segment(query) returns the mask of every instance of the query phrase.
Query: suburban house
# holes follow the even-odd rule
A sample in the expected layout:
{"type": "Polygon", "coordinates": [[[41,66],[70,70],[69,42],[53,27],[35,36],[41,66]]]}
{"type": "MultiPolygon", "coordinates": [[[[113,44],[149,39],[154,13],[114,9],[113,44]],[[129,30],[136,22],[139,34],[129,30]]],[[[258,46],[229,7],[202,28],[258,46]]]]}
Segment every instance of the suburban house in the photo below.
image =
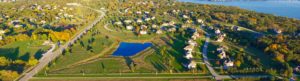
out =
{"type": "Polygon", "coordinates": [[[273,31],[277,34],[281,34],[282,32],[282,30],[280,29],[273,29],[273,31]]]}
{"type": "Polygon", "coordinates": [[[226,61],[225,59],[224,64],[227,68],[230,67],[234,66],[234,62],[229,59],[227,60],[226,61]]]}
{"type": "Polygon", "coordinates": [[[116,25],[122,25],[122,22],[115,22],[116,25]]]}
{"type": "Polygon", "coordinates": [[[133,26],[129,25],[131,26],[126,26],[127,31],[128,30],[132,30],[133,28],[133,26]]]}
{"type": "Polygon", "coordinates": [[[136,14],[142,14],[142,12],[141,11],[137,11],[136,14]]]}
{"type": "Polygon", "coordinates": [[[152,28],[157,28],[158,26],[154,24],[153,23],[152,28]]]}
{"type": "Polygon", "coordinates": [[[125,20],[123,21],[127,24],[132,23],[132,21],[130,20],[125,20]]]}
{"type": "Polygon", "coordinates": [[[218,28],[217,30],[216,28],[215,33],[217,35],[221,34],[221,32],[218,28]]]}
{"type": "Polygon", "coordinates": [[[190,52],[192,51],[187,51],[185,57],[185,58],[190,59],[194,58],[193,57],[192,53],[190,52]]]}
{"type": "Polygon", "coordinates": [[[198,43],[190,39],[188,42],[189,45],[196,46],[197,44],[198,43]]]}
{"type": "Polygon", "coordinates": [[[4,30],[0,30],[0,35],[2,35],[6,32],[4,30]]]}
{"type": "Polygon", "coordinates": [[[176,28],[174,27],[168,29],[169,32],[173,32],[176,31],[176,28]]]}
{"type": "Polygon", "coordinates": [[[162,31],[161,30],[157,30],[156,33],[157,34],[162,34],[162,31]]]}
{"type": "Polygon", "coordinates": [[[205,22],[201,19],[197,19],[197,22],[201,24],[203,24],[205,22]]]}
{"type": "Polygon", "coordinates": [[[187,15],[183,15],[183,18],[188,19],[189,17],[187,15]]]}
{"type": "Polygon", "coordinates": [[[142,29],[146,29],[149,28],[145,25],[142,25],[141,28],[142,29]]]}
{"type": "Polygon", "coordinates": [[[139,32],[142,36],[143,35],[147,34],[147,31],[146,30],[142,30],[139,32]]]}
{"type": "Polygon", "coordinates": [[[197,64],[196,62],[192,60],[193,61],[190,61],[189,65],[188,63],[188,68],[191,69],[196,68],[197,64]]]}
{"type": "Polygon", "coordinates": [[[185,47],[184,50],[189,51],[193,51],[194,46],[193,45],[189,45],[185,47]]]}
{"type": "Polygon", "coordinates": [[[194,32],[191,38],[194,40],[196,40],[199,36],[200,38],[200,36],[198,32],[194,32]]]}
{"type": "Polygon", "coordinates": [[[143,22],[142,19],[137,19],[136,23],[137,22],[138,23],[142,23],[143,22]]]}
{"type": "Polygon", "coordinates": [[[153,20],[157,17],[151,17],[152,21],[153,20]]]}
{"type": "Polygon", "coordinates": [[[294,68],[294,71],[300,73],[300,66],[296,66],[298,67],[294,68]]]}
{"type": "Polygon", "coordinates": [[[218,34],[217,42],[222,42],[224,39],[226,35],[227,34],[220,34],[219,36],[218,34]]]}

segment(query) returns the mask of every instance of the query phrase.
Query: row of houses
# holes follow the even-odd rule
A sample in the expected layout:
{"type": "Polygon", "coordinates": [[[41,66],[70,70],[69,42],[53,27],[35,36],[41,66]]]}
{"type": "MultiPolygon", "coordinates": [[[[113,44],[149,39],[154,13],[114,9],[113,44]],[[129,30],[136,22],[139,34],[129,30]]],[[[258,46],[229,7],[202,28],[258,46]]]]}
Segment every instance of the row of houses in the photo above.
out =
{"type": "Polygon", "coordinates": [[[18,0],[0,0],[0,2],[16,2],[18,0]]]}
{"type": "Polygon", "coordinates": [[[224,69],[226,69],[230,67],[234,66],[234,62],[227,56],[225,51],[225,47],[221,46],[222,47],[217,48],[217,53],[219,53],[218,56],[220,59],[221,63],[223,63],[224,67],[224,69]]]}
{"type": "Polygon", "coordinates": [[[188,45],[184,48],[185,52],[185,58],[191,61],[189,63],[187,66],[187,68],[191,69],[196,68],[197,64],[193,59],[194,57],[192,53],[194,52],[194,49],[197,45],[196,39],[200,37],[200,35],[197,30],[192,34],[191,39],[190,39],[187,41],[188,45]]]}
{"type": "Polygon", "coordinates": [[[217,40],[215,41],[219,42],[223,42],[223,41],[226,36],[226,34],[221,32],[220,29],[215,29],[215,35],[217,36],[217,40]]]}

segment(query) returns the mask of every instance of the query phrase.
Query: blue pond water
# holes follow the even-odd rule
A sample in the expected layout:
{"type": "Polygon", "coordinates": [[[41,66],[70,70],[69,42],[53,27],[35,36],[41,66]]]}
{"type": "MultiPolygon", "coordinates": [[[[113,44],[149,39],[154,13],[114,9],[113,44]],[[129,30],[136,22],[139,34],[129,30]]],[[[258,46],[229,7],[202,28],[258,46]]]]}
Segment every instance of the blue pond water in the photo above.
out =
{"type": "Polygon", "coordinates": [[[113,56],[132,56],[142,51],[151,46],[152,46],[152,43],[133,43],[121,42],[121,43],[118,48],[113,54],[113,56]]]}

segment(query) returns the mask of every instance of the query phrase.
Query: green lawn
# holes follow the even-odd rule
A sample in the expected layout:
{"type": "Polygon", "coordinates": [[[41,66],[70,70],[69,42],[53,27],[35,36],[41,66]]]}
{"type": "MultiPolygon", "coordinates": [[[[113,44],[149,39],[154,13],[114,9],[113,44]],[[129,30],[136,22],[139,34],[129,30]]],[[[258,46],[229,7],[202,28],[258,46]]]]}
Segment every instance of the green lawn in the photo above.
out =
{"type": "Polygon", "coordinates": [[[56,78],[52,79],[54,78],[50,79],[38,78],[34,78],[29,81],[75,81],[73,80],[82,81],[210,81],[213,79],[207,78],[190,78],[192,79],[184,78],[179,78],[173,79],[175,78],[171,79],[173,78],[56,78]]]}
{"type": "Polygon", "coordinates": [[[55,64],[52,64],[50,71],[53,70],[57,69],[62,68],[70,64],[76,63],[77,62],[91,57],[96,55],[100,53],[106,48],[110,47],[113,43],[113,40],[110,39],[105,37],[106,36],[98,35],[92,36],[92,32],[90,32],[82,38],[80,38],[82,39],[76,42],[78,43],[76,43],[71,47],[71,51],[69,51],[64,54],[58,58],[55,62],[55,64]],[[87,51],[88,47],[91,47],[92,51],[88,50],[87,51]],[[90,42],[91,40],[95,41],[89,44],[89,40],[90,42]]]}
{"type": "Polygon", "coordinates": [[[43,53],[49,49],[50,49],[51,46],[46,46],[41,44],[45,41],[38,40],[32,41],[28,40],[30,41],[20,41],[5,45],[5,46],[0,47],[0,56],[4,56],[12,60],[21,59],[26,61],[31,57],[29,56],[33,56],[38,59],[42,57],[42,53],[43,53]]]}
{"type": "Polygon", "coordinates": [[[84,64],[79,66],[73,67],[75,68],[70,68],[59,71],[53,72],[50,71],[49,73],[52,74],[50,73],[61,74],[76,74],[81,73],[83,72],[88,74],[103,73],[109,72],[118,73],[120,69],[121,70],[128,70],[128,68],[125,63],[126,62],[122,63],[124,62],[122,61],[111,59],[102,59],[104,60],[100,60],[92,63],[84,64]]]}

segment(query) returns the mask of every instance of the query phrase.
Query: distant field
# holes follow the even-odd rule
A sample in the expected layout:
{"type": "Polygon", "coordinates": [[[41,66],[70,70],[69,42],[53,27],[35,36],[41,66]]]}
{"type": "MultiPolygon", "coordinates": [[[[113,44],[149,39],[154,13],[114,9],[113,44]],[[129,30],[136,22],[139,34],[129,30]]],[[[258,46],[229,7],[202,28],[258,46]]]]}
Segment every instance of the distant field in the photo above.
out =
{"type": "Polygon", "coordinates": [[[69,78],[58,78],[50,79],[52,78],[46,79],[35,78],[30,80],[31,81],[211,81],[211,79],[207,78],[194,78],[190,79],[184,78],[171,78],[173,79],[167,78],[73,78],[73,79],[71,78],[67,79],[69,78]]]}

